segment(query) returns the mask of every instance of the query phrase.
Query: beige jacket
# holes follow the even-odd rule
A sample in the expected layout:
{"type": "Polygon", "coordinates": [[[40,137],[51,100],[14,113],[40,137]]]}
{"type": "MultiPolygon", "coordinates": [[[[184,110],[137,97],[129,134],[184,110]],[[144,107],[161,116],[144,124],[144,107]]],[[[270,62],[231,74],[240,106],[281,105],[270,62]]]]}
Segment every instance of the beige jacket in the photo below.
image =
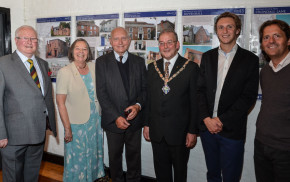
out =
{"type": "MultiPolygon", "coordinates": [[[[67,96],[65,104],[66,106],[69,118],[71,124],[82,124],[86,123],[89,119],[90,115],[90,99],[85,85],[74,63],[70,63],[70,64],[60,69],[57,75],[56,86],[56,94],[66,94],[67,96]]],[[[95,63],[87,62],[94,86],[95,88],[95,63]]],[[[95,93],[95,102],[97,110],[100,114],[100,106],[96,96],[96,90],[95,93]]]]}

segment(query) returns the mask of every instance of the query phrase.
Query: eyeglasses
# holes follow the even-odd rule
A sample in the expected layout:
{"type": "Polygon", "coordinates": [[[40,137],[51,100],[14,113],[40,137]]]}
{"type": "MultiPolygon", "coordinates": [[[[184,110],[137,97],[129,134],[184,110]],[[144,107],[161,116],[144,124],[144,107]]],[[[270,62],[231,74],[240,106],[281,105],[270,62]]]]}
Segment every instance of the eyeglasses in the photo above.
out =
{"type": "Polygon", "coordinates": [[[169,41],[167,42],[161,42],[157,43],[160,45],[158,46],[164,47],[165,45],[170,46],[171,46],[178,41],[169,41]]]}
{"type": "Polygon", "coordinates": [[[30,42],[34,43],[38,42],[38,38],[30,37],[31,38],[27,37],[16,37],[17,39],[21,39],[25,42],[32,41],[30,42]]]}

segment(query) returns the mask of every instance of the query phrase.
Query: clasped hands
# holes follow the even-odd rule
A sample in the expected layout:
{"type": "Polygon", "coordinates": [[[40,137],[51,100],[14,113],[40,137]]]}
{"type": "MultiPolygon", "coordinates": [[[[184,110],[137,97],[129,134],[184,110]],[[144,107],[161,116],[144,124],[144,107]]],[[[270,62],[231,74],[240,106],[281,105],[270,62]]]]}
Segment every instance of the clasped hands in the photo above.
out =
{"type": "Polygon", "coordinates": [[[140,110],[140,106],[137,104],[133,105],[128,107],[124,110],[125,112],[131,110],[131,111],[127,117],[128,118],[125,118],[121,116],[118,117],[115,122],[118,128],[123,129],[127,129],[130,125],[131,124],[127,121],[133,120],[137,115],[140,110]]]}
{"type": "Polygon", "coordinates": [[[223,125],[219,118],[217,117],[212,118],[208,117],[204,119],[204,122],[208,130],[211,134],[216,134],[220,132],[221,130],[222,132],[223,125]]]}

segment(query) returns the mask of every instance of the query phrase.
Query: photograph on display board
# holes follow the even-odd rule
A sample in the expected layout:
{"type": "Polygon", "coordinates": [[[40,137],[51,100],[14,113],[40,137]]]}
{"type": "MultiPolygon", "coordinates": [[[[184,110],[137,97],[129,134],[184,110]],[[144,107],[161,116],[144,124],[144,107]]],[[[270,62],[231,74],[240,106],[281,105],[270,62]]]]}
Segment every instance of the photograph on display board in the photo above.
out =
{"type": "Polygon", "coordinates": [[[46,60],[52,73],[50,78],[55,78],[59,69],[69,64],[68,56],[68,52],[71,42],[71,17],[54,17],[50,18],[38,18],[37,20],[36,29],[38,33],[39,42],[38,45],[39,57],[46,60]]]}
{"type": "Polygon", "coordinates": [[[146,51],[146,41],[142,40],[137,40],[135,41],[131,41],[131,44],[135,45],[134,46],[134,51],[146,51]]]}
{"type": "Polygon", "coordinates": [[[54,36],[70,36],[71,29],[70,28],[70,22],[59,22],[58,26],[52,26],[51,29],[51,34],[52,38],[54,36]]]}
{"type": "Polygon", "coordinates": [[[147,47],[146,52],[147,57],[146,58],[147,60],[146,65],[147,65],[153,62],[154,61],[156,61],[162,58],[160,52],[159,53],[159,48],[157,47],[147,47]]]}
{"type": "Polygon", "coordinates": [[[70,37],[64,37],[60,38],[46,39],[46,59],[55,58],[59,58],[66,57],[68,56],[68,52],[70,45],[70,37]]]}
{"type": "Polygon", "coordinates": [[[290,24],[290,7],[268,7],[264,8],[254,8],[252,16],[252,22],[250,40],[250,50],[258,56],[259,56],[259,65],[261,69],[267,62],[264,56],[261,51],[260,47],[259,38],[259,29],[263,22],[270,20],[276,19],[284,21],[290,24]]]}
{"type": "Polygon", "coordinates": [[[242,24],[242,28],[241,33],[238,39],[237,38],[237,43],[242,47],[244,47],[245,43],[244,41],[243,30],[245,26],[244,23],[245,8],[231,8],[227,9],[210,9],[188,10],[183,10],[182,15],[183,36],[182,39],[183,43],[182,50],[182,55],[186,58],[195,62],[200,66],[202,54],[207,51],[215,47],[219,47],[219,41],[217,36],[214,30],[214,24],[216,19],[220,14],[228,11],[237,14],[241,20],[242,24]]]}
{"type": "Polygon", "coordinates": [[[99,57],[109,53],[113,51],[113,48],[111,46],[105,47],[107,46],[101,46],[97,47],[97,57],[99,57]]]}
{"type": "Polygon", "coordinates": [[[161,31],[165,29],[170,29],[175,30],[176,15],[176,11],[158,11],[154,12],[145,12],[125,13],[124,16],[125,28],[128,32],[132,40],[129,50],[131,53],[139,55],[142,57],[144,57],[146,65],[161,58],[158,47],[158,38],[161,31]]]}
{"type": "Polygon", "coordinates": [[[109,40],[111,31],[115,28],[118,27],[119,15],[120,14],[103,14],[101,15],[91,15],[77,16],[76,19],[76,36],[79,37],[84,38],[88,43],[92,52],[94,60],[99,57],[112,51],[112,49],[109,40]]]}
{"type": "Polygon", "coordinates": [[[128,18],[125,22],[125,28],[129,34],[132,40],[155,40],[156,38],[156,27],[155,22],[157,21],[153,18],[136,18],[132,19],[128,18]]]}

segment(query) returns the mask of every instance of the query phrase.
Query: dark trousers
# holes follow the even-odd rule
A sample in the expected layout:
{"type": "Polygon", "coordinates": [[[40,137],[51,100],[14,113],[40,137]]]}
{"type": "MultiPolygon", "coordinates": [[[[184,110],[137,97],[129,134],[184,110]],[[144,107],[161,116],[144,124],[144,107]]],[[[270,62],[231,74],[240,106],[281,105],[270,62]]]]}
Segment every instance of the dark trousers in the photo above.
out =
{"type": "Polygon", "coordinates": [[[208,182],[236,182],[240,181],[242,170],[243,165],[244,149],[244,140],[234,140],[223,137],[218,134],[212,134],[207,131],[200,134],[200,135],[205,156],[206,163],[208,171],[207,174],[207,178],[208,182]]]}
{"type": "Polygon", "coordinates": [[[141,129],[140,129],[134,132],[117,133],[109,132],[111,131],[106,131],[108,145],[109,159],[109,165],[111,177],[113,182],[124,182],[123,170],[122,165],[123,149],[125,144],[125,152],[127,168],[126,179],[127,182],[137,182],[141,180],[141,129]]]}
{"type": "Polygon", "coordinates": [[[13,181],[14,182],[38,182],[39,171],[40,169],[43,152],[44,146],[44,141],[43,143],[34,145],[22,145],[16,146],[8,145],[4,148],[1,149],[2,161],[3,182],[13,181]]]}
{"type": "Polygon", "coordinates": [[[255,140],[254,149],[254,158],[255,168],[256,178],[257,182],[290,182],[290,151],[284,151],[267,146],[257,140],[255,140]]]}
{"type": "Polygon", "coordinates": [[[189,157],[190,150],[185,145],[168,145],[166,141],[163,138],[161,142],[157,142],[151,141],[153,151],[154,165],[156,177],[158,182],[171,182],[173,181],[172,168],[173,166],[174,172],[174,181],[177,182],[186,182],[187,178],[187,165],[189,157]]]}

